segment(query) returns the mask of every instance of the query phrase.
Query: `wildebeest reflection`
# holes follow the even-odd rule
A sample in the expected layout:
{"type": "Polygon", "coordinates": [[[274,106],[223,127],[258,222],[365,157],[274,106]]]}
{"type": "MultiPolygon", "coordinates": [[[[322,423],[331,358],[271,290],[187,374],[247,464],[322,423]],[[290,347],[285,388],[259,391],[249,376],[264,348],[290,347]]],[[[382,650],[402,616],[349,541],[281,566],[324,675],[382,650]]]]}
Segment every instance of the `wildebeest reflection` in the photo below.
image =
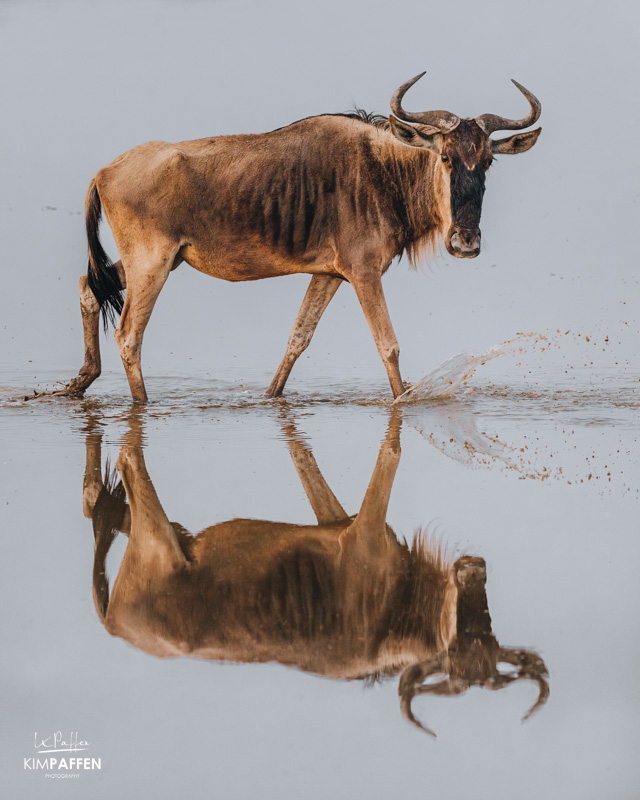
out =
{"type": "Polygon", "coordinates": [[[348,516],[324,480],[311,452],[290,423],[285,424],[291,456],[319,523],[311,526],[251,519],[236,519],[216,524],[193,536],[166,516],[148,474],[141,446],[124,445],[116,465],[122,481],[116,487],[114,477],[102,482],[99,437],[88,436],[84,500],[85,514],[93,519],[95,537],[94,596],[97,612],[109,632],[160,658],[182,656],[233,662],[277,662],[337,680],[376,679],[401,673],[399,685],[402,711],[408,720],[431,734],[412,714],[412,701],[417,693],[459,694],[474,684],[495,690],[523,677],[537,682],[539,695],[528,716],[548,698],[547,668],[534,652],[501,647],[493,635],[485,591],[486,565],[482,558],[466,555],[453,561],[425,535],[417,534],[411,546],[400,542],[385,521],[392,486],[400,458],[400,419],[393,415],[361,508],[355,517],[348,516]],[[110,596],[105,570],[106,554],[119,529],[130,538],[110,596]]]}

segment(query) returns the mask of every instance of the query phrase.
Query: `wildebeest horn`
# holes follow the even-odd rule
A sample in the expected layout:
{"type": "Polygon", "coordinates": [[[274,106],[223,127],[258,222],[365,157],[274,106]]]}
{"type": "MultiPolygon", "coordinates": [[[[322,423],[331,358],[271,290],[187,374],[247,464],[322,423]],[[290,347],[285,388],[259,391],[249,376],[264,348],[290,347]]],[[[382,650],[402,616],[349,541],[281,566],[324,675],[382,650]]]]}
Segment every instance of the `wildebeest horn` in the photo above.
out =
{"type": "Polygon", "coordinates": [[[484,684],[487,689],[499,689],[515,681],[525,679],[534,681],[538,684],[539,690],[538,698],[534,704],[522,718],[522,723],[530,718],[548,699],[550,692],[548,681],[548,671],[542,659],[534,652],[525,650],[500,648],[498,661],[505,662],[519,668],[517,674],[505,675],[496,675],[484,684]]]}
{"type": "Polygon", "coordinates": [[[430,126],[443,133],[447,133],[456,128],[460,121],[459,117],[449,112],[443,110],[439,110],[416,113],[407,112],[402,107],[401,102],[407,90],[427,73],[423,72],[402,85],[396,90],[391,99],[390,106],[393,113],[398,119],[408,122],[422,124],[430,126]]]}
{"type": "Polygon", "coordinates": [[[512,83],[525,95],[531,106],[531,110],[528,116],[519,120],[512,120],[492,114],[483,114],[475,119],[476,123],[482,128],[485,133],[490,134],[498,130],[518,130],[523,129],[532,125],[538,120],[541,112],[541,105],[537,98],[523,86],[516,81],[512,79],[512,83]]]}
{"type": "MultiPolygon", "coordinates": [[[[472,685],[480,685],[480,681],[453,674],[451,659],[448,653],[441,653],[431,660],[415,664],[405,669],[401,676],[398,689],[401,700],[401,710],[406,719],[414,725],[435,738],[436,734],[417,720],[413,714],[411,706],[414,697],[421,694],[454,695],[463,693],[472,685]],[[426,678],[439,673],[444,673],[444,677],[438,681],[424,685],[426,678]]],[[[481,683],[487,689],[498,690],[518,680],[527,679],[537,682],[539,692],[537,700],[522,718],[523,722],[530,718],[549,698],[548,671],[543,661],[535,652],[514,648],[499,648],[497,663],[505,662],[518,668],[516,673],[508,674],[496,673],[481,683]]]]}
{"type": "Polygon", "coordinates": [[[411,706],[413,698],[419,694],[426,694],[453,695],[462,693],[469,688],[469,683],[461,678],[450,676],[451,663],[447,653],[441,653],[430,661],[415,664],[405,669],[400,678],[398,690],[401,700],[401,710],[405,718],[414,725],[433,737],[437,738],[435,732],[425,726],[414,717],[411,706]],[[447,673],[445,678],[440,681],[426,685],[422,684],[430,676],[439,673],[447,673]]]}

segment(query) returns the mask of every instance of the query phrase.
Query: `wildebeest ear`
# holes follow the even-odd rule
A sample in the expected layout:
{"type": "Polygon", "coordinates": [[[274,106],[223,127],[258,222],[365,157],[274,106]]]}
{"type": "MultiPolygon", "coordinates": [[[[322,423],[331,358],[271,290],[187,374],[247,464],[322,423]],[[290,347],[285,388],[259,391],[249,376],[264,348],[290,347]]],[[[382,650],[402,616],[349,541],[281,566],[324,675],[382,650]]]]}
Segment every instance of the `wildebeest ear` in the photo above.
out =
{"type": "Polygon", "coordinates": [[[437,129],[433,129],[428,126],[422,126],[418,128],[399,120],[395,116],[390,116],[389,120],[391,131],[395,137],[401,142],[409,146],[427,149],[439,155],[442,151],[442,144],[443,136],[437,129]]]}
{"type": "Polygon", "coordinates": [[[497,140],[491,140],[491,152],[494,154],[517,154],[525,152],[531,148],[536,142],[541,131],[541,127],[525,133],[518,133],[509,137],[497,140]]]}

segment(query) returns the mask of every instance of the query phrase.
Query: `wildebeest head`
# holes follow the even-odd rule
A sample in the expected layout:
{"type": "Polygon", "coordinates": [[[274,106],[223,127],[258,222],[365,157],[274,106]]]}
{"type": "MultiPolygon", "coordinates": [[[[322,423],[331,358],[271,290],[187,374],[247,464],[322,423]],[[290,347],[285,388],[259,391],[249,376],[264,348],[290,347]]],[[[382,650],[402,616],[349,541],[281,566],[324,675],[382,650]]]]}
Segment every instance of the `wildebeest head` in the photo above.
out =
{"type": "Polygon", "coordinates": [[[524,717],[523,721],[530,717],[546,700],[549,694],[547,667],[536,653],[522,649],[501,647],[493,635],[486,594],[486,563],[481,557],[463,556],[454,563],[450,578],[457,591],[455,618],[455,635],[447,650],[441,652],[431,660],[412,665],[403,672],[398,688],[403,713],[408,720],[435,738],[434,732],[420,723],[413,715],[411,704],[416,694],[456,695],[464,692],[473,685],[495,690],[500,689],[517,680],[526,679],[535,681],[539,688],[538,699],[524,717]]]}
{"type": "Polygon", "coordinates": [[[496,154],[518,154],[530,149],[537,141],[541,128],[496,140],[489,138],[496,130],[520,130],[534,124],[540,116],[541,105],[535,96],[517,82],[512,81],[526,97],[531,107],[529,115],[519,120],[511,120],[491,114],[484,114],[474,119],[462,119],[448,111],[407,112],[402,107],[402,99],[407,90],[426,73],[422,73],[398,88],[391,100],[391,109],[394,115],[389,118],[391,130],[395,137],[406,145],[426,149],[439,156],[443,187],[448,188],[448,229],[445,235],[445,246],[450,254],[457,257],[473,258],[479,254],[481,241],[480,220],[486,173],[496,154]],[[416,123],[418,127],[406,123],[416,123]]]}

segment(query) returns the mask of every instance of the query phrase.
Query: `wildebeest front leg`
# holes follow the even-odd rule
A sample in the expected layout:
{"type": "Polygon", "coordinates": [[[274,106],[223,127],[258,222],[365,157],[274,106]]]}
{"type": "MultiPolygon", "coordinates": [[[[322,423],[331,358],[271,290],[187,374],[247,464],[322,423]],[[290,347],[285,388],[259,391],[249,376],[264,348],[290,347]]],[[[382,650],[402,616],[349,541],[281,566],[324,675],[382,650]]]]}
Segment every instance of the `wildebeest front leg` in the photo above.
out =
{"type": "MultiPolygon", "coordinates": [[[[387,434],[381,446],[375,467],[360,509],[352,523],[340,534],[339,541],[344,551],[359,552],[365,564],[376,552],[386,553],[385,558],[389,558],[386,517],[392,489],[401,454],[400,440],[401,417],[395,408],[390,416],[387,434]]],[[[388,574],[393,574],[391,568],[388,574]]]]}
{"type": "Polygon", "coordinates": [[[360,509],[352,526],[354,530],[375,531],[386,530],[386,517],[392,489],[401,454],[400,438],[401,422],[401,416],[394,407],[390,417],[386,436],[381,446],[376,464],[360,509]]]}
{"type": "Polygon", "coordinates": [[[395,399],[405,391],[399,368],[399,346],[392,326],[383,291],[380,274],[376,273],[363,272],[353,274],[350,279],[362,307],[376,344],[378,350],[386,369],[393,394],[395,399]]]}
{"type": "Polygon", "coordinates": [[[319,321],[323,313],[342,282],[341,278],[325,275],[314,275],[307,290],[289,338],[286,353],[267,392],[267,396],[278,396],[282,395],[285,384],[297,359],[308,346],[319,321]]]}

